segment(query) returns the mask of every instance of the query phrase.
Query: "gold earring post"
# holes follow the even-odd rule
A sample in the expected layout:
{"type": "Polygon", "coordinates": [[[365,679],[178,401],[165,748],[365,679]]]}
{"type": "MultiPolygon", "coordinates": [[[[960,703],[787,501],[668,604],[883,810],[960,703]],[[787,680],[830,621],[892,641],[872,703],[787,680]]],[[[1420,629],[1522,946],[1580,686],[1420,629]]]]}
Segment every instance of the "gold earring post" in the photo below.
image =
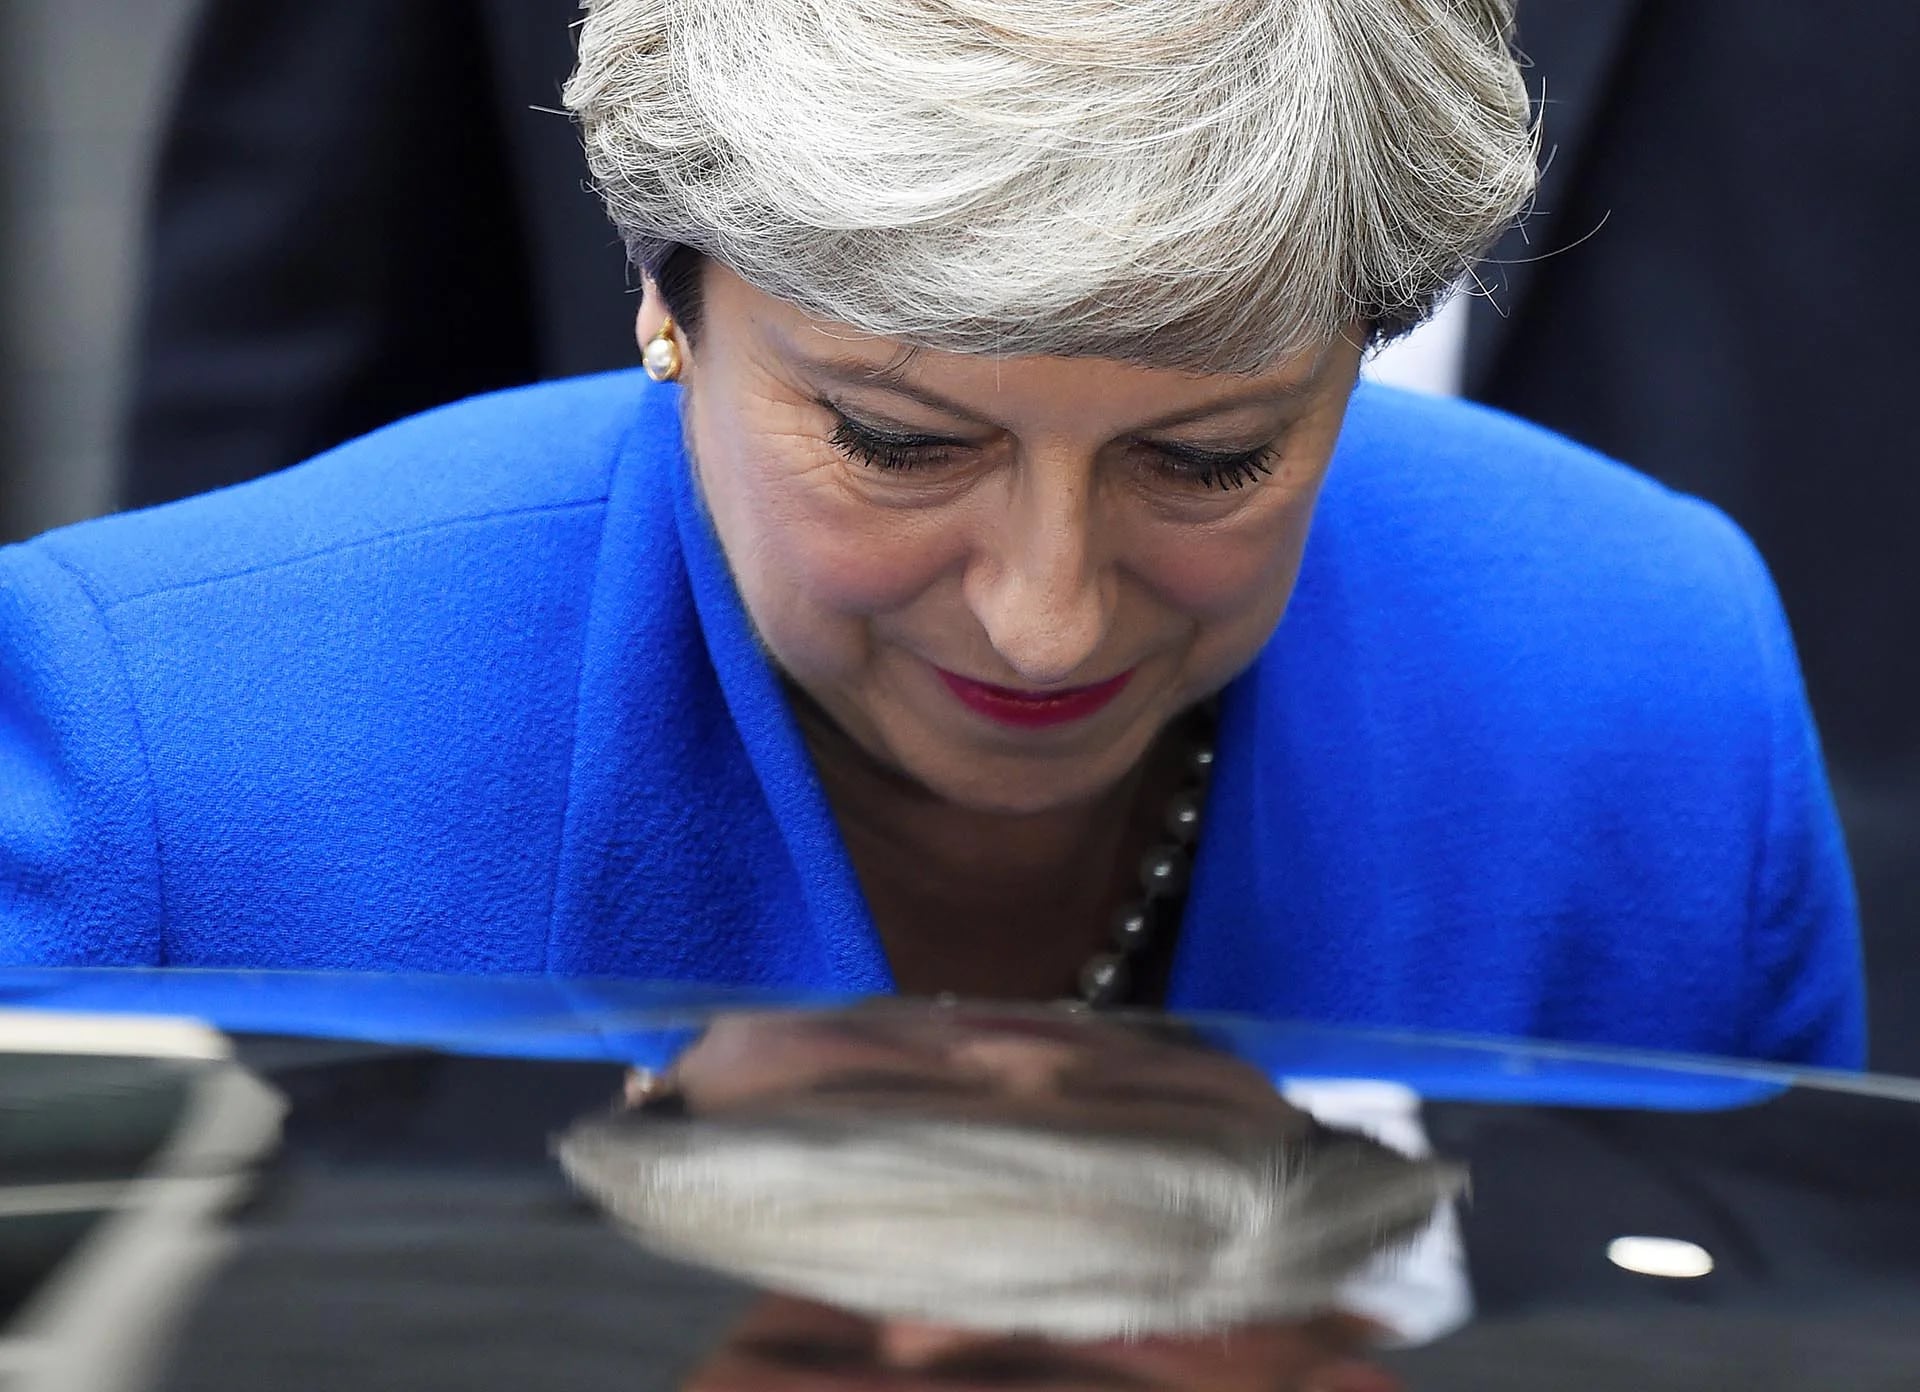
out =
{"type": "Polygon", "coordinates": [[[656,382],[670,382],[678,379],[682,366],[681,355],[676,336],[676,328],[672,316],[667,315],[659,328],[643,348],[643,366],[648,376],[656,382]]]}

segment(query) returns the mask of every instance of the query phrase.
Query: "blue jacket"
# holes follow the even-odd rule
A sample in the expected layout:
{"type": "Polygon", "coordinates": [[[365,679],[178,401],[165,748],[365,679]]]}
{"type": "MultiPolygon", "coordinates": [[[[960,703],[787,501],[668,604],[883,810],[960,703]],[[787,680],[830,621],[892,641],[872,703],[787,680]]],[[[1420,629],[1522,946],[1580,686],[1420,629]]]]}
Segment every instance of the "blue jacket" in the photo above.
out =
{"type": "MultiPolygon", "coordinates": [[[[149,512],[102,519],[0,552],[0,964],[144,964],[628,976],[835,991],[887,990],[889,972],[803,744],[751,635],[680,454],[675,392],[625,373],[492,396],[411,419],[275,477],[149,512]]],[[[1760,560],[1724,518],[1556,438],[1490,412],[1363,387],[1354,401],[1290,611],[1261,658],[1222,698],[1218,764],[1172,987],[1171,1003],[1327,1020],[1854,1064],[1863,1050],[1860,964],[1848,872],[1788,632],[1760,560]]]]}

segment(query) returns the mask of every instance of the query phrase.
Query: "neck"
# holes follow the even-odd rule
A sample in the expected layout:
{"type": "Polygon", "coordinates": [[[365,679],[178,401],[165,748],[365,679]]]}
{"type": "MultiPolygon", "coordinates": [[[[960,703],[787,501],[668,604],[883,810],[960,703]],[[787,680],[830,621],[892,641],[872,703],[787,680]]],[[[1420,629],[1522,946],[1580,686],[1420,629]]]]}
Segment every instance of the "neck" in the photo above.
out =
{"type": "Polygon", "coordinates": [[[915,995],[939,991],[1010,997],[1058,995],[1073,981],[1086,956],[1102,947],[1108,919],[1128,888],[1147,822],[1140,809],[1160,789],[1169,762],[1152,754],[1114,786],[1082,804],[1022,816],[984,812],[948,803],[864,751],[800,693],[793,693],[797,715],[901,991],[915,995]]]}
{"type": "Polygon", "coordinates": [[[810,702],[801,697],[798,720],[843,834],[906,857],[918,874],[935,876],[962,885],[986,882],[1039,884],[1058,880],[1063,865],[1110,864],[1140,795],[1144,763],[1091,801],[1031,814],[1004,814],[961,807],[940,798],[861,748],[810,702]]]}

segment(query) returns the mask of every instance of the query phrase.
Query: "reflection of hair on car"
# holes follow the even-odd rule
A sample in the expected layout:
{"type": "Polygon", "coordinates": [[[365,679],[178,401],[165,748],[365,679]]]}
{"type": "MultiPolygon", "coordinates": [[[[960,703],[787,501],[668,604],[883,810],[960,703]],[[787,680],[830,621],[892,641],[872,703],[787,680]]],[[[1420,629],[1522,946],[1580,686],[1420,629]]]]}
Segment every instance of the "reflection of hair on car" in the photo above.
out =
{"type": "Polygon", "coordinates": [[[779,1291],[814,1299],[864,1315],[1077,1339],[1195,1331],[1313,1313],[1370,1257],[1417,1237],[1443,1202],[1461,1189],[1465,1173],[1453,1165],[1407,1158],[1363,1136],[1316,1126],[1306,1137],[1185,1139],[995,1121],[781,1114],[704,1119],[651,1108],[578,1122],[557,1145],[567,1175],[651,1250],[779,1291]]]}

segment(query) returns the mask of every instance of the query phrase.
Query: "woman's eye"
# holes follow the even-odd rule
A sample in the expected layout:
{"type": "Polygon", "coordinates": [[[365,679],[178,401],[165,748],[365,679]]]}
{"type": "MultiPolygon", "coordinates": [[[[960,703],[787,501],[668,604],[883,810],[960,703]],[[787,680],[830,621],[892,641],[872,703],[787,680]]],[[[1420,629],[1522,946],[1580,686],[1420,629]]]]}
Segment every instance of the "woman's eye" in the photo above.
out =
{"type": "Polygon", "coordinates": [[[1154,443],[1146,446],[1158,459],[1158,468],[1177,479],[1211,489],[1225,491],[1243,488],[1271,474],[1277,448],[1271,445],[1243,451],[1224,452],[1204,450],[1167,443],[1154,443]]]}
{"type": "Polygon", "coordinates": [[[858,463],[883,470],[900,471],[942,463],[961,442],[940,436],[884,430],[857,422],[836,411],[836,425],[829,437],[832,444],[844,454],[858,463]]]}
{"type": "MultiPolygon", "coordinates": [[[[856,421],[831,406],[836,421],[828,440],[844,455],[862,465],[886,471],[899,472],[946,463],[966,442],[939,435],[895,430],[856,421]]],[[[1276,445],[1241,451],[1217,451],[1166,442],[1142,443],[1159,471],[1179,482],[1222,491],[1237,490],[1271,474],[1276,445]]]]}

